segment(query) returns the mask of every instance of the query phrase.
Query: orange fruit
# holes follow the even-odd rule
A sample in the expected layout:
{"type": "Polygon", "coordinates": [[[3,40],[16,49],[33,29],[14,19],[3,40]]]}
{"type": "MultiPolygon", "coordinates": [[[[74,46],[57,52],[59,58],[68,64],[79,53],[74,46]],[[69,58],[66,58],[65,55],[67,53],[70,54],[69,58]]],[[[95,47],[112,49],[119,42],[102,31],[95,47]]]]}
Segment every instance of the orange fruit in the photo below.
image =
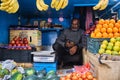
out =
{"type": "Polygon", "coordinates": [[[116,20],[115,22],[115,19],[110,19],[109,22],[115,24],[116,20]]]}
{"type": "Polygon", "coordinates": [[[120,20],[116,20],[118,21],[116,22],[120,24],[120,20]]]}
{"type": "Polygon", "coordinates": [[[112,38],[114,36],[113,33],[109,33],[108,36],[110,38],[112,38]]]}
{"type": "Polygon", "coordinates": [[[102,34],[103,39],[104,38],[108,38],[108,33],[104,32],[102,34]]]}
{"type": "Polygon", "coordinates": [[[114,33],[119,31],[120,30],[116,27],[114,27],[113,30],[114,33]]]}
{"type": "Polygon", "coordinates": [[[120,28],[120,24],[119,23],[115,23],[115,27],[120,28]]]}
{"type": "Polygon", "coordinates": [[[115,32],[114,35],[114,37],[119,37],[120,35],[118,32],[115,32]]]}
{"type": "Polygon", "coordinates": [[[109,23],[108,26],[109,28],[113,28],[114,26],[114,24],[113,23],[109,23]]]}
{"type": "Polygon", "coordinates": [[[103,24],[104,29],[105,28],[108,28],[108,24],[103,24]]]}
{"type": "Polygon", "coordinates": [[[95,38],[95,33],[93,31],[90,36],[91,38],[95,38]]]}
{"type": "Polygon", "coordinates": [[[104,24],[104,19],[101,19],[97,22],[100,24],[104,24]]]}
{"type": "Polygon", "coordinates": [[[96,34],[96,38],[101,38],[102,37],[102,33],[101,32],[97,32],[96,34]]]}
{"type": "Polygon", "coordinates": [[[107,28],[107,33],[112,33],[113,32],[112,28],[107,28]]]}
{"type": "Polygon", "coordinates": [[[118,30],[119,34],[120,32],[120,27],[118,30]]]}
{"type": "Polygon", "coordinates": [[[97,28],[99,29],[103,27],[102,26],[101,24],[97,24],[96,27],[97,28]]]}
{"type": "Polygon", "coordinates": [[[105,25],[106,24],[109,24],[109,20],[104,20],[105,25]]]}
{"type": "Polygon", "coordinates": [[[95,33],[100,32],[100,29],[96,28],[94,31],[95,33]]]}
{"type": "Polygon", "coordinates": [[[101,32],[104,33],[102,32],[106,32],[106,28],[101,28],[101,32]]]}

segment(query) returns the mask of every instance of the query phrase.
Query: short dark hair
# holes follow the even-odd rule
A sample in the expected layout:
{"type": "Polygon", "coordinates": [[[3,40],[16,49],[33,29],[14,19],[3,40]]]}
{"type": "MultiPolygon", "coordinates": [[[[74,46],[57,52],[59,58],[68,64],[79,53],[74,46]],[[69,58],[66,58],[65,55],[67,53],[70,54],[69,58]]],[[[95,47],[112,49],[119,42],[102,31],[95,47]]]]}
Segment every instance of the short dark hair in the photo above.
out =
{"type": "Polygon", "coordinates": [[[71,25],[73,21],[76,20],[78,21],[78,25],[80,25],[80,21],[79,18],[73,18],[71,21],[71,25]]]}

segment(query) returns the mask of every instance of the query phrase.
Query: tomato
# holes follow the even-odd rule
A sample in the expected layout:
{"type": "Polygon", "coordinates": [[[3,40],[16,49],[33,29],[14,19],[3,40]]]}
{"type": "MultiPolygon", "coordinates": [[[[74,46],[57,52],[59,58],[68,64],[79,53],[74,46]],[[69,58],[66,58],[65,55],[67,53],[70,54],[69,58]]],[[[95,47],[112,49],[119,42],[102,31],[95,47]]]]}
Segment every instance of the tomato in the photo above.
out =
{"type": "Polygon", "coordinates": [[[95,78],[91,79],[94,80],[98,80],[95,78]]]}
{"type": "Polygon", "coordinates": [[[81,78],[77,79],[80,80],[84,80],[81,78]]]}
{"type": "Polygon", "coordinates": [[[68,74],[67,73],[66,78],[71,78],[72,77],[72,73],[68,74]]]}
{"type": "Polygon", "coordinates": [[[88,80],[89,79],[93,79],[93,77],[90,73],[89,75],[87,75],[88,80]]]}
{"type": "Polygon", "coordinates": [[[84,80],[86,78],[86,74],[82,74],[81,76],[84,80]]]}
{"type": "Polygon", "coordinates": [[[62,76],[64,77],[60,77],[60,80],[66,80],[66,77],[62,76]]]}
{"type": "Polygon", "coordinates": [[[92,73],[88,71],[84,74],[88,75],[92,75],[92,73]]]}
{"type": "Polygon", "coordinates": [[[72,80],[78,80],[78,77],[76,76],[72,76],[72,80]]]}

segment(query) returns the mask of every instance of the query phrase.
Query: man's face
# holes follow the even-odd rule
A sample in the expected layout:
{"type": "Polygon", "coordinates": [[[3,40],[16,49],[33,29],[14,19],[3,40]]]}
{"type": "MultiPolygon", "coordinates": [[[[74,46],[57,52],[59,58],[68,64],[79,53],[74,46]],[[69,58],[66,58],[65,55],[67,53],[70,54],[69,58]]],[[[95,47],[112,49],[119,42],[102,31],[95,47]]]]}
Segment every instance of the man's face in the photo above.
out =
{"type": "Polygon", "coordinates": [[[73,30],[78,30],[79,29],[79,25],[78,20],[73,20],[71,28],[73,30]]]}

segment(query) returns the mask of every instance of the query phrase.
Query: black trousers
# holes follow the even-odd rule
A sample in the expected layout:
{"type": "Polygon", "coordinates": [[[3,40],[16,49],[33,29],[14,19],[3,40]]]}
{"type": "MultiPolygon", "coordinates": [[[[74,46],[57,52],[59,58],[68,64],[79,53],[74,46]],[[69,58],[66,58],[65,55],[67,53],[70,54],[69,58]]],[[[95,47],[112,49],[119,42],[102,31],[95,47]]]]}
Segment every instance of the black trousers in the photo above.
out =
{"type": "Polygon", "coordinates": [[[58,43],[54,43],[53,46],[54,51],[55,50],[58,63],[58,65],[60,65],[62,61],[64,65],[82,65],[83,63],[83,57],[82,52],[82,48],[78,48],[77,52],[73,55],[70,55],[69,52],[70,51],[68,51],[63,47],[59,44],[58,43]]]}

